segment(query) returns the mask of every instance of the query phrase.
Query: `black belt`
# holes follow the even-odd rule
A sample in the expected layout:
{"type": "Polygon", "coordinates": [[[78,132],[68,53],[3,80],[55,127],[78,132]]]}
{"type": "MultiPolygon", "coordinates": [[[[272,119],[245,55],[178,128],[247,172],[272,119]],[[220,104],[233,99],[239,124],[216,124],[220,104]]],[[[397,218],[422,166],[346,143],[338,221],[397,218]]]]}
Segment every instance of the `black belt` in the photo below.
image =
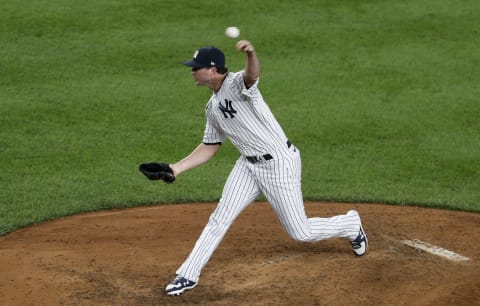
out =
{"type": "MultiPolygon", "coordinates": [[[[273,156],[270,154],[264,154],[266,155],[254,156],[247,156],[246,159],[251,163],[256,163],[266,161],[273,159],[273,156]]],[[[292,144],[288,139],[287,141],[287,146],[289,149],[292,145],[292,144]]]]}
{"type": "Polygon", "coordinates": [[[273,159],[272,155],[268,154],[264,154],[266,155],[256,156],[247,156],[246,159],[251,163],[255,163],[259,162],[266,161],[273,159]]]}

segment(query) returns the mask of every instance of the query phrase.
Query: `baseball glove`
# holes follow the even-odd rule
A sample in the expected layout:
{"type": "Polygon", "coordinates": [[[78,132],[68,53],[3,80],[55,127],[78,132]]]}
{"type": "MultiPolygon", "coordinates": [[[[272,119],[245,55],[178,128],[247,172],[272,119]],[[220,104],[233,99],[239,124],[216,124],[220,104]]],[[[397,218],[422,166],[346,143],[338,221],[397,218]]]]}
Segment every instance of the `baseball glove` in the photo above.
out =
{"type": "Polygon", "coordinates": [[[172,183],[175,181],[175,177],[174,173],[172,169],[168,163],[163,163],[152,162],[148,163],[144,163],[139,166],[139,170],[150,180],[162,180],[167,183],[172,183]]]}

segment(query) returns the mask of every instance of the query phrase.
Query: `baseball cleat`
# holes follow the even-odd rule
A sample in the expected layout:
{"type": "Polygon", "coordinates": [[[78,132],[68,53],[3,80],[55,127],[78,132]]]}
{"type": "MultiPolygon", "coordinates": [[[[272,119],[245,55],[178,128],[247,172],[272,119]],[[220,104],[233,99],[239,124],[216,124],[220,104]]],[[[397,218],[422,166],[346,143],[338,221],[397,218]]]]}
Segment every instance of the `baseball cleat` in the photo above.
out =
{"type": "Polygon", "coordinates": [[[185,291],[193,288],[197,285],[196,283],[185,278],[177,275],[174,280],[173,280],[166,286],[165,291],[167,295],[176,296],[180,295],[181,294],[185,291]]]}
{"type": "MultiPolygon", "coordinates": [[[[360,220],[360,227],[359,232],[356,238],[352,241],[350,241],[351,246],[353,251],[356,256],[363,256],[366,252],[368,248],[368,240],[360,220]]],[[[358,217],[358,212],[355,211],[351,211],[346,214],[351,214],[355,213],[358,217]]]]}

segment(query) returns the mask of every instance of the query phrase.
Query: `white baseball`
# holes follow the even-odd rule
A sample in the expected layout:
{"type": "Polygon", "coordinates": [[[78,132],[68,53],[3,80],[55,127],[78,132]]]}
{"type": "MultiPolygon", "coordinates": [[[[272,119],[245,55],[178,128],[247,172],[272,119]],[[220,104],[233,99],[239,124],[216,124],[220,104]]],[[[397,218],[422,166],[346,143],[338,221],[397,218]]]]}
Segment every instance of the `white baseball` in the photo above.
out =
{"type": "Polygon", "coordinates": [[[240,32],[239,28],[233,26],[231,27],[226,28],[225,33],[227,37],[232,38],[237,38],[239,36],[240,32]]]}

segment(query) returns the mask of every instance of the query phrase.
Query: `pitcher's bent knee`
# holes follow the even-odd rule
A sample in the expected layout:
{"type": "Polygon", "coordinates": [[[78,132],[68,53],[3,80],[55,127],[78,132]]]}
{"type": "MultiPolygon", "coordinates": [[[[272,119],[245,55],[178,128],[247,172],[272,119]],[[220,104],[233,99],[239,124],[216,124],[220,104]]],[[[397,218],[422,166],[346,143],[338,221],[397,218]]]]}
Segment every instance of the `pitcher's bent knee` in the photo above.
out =
{"type": "Polygon", "coordinates": [[[301,242],[312,242],[316,241],[313,236],[310,232],[306,233],[296,232],[291,231],[287,231],[287,233],[291,239],[301,242]]]}

